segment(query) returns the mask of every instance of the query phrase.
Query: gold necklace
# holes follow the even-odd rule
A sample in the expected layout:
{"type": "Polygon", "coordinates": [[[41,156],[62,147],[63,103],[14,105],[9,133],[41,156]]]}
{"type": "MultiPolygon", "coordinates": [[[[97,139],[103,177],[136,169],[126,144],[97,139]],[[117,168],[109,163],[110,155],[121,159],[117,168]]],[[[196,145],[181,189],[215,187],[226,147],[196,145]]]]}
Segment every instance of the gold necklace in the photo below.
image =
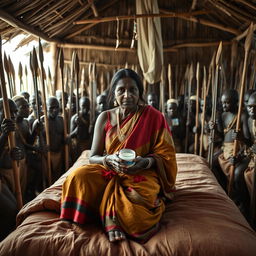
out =
{"type": "Polygon", "coordinates": [[[126,133],[127,134],[125,134],[121,132],[120,123],[120,108],[118,108],[116,112],[117,124],[117,135],[120,142],[123,142],[128,136],[132,130],[137,118],[136,117],[135,115],[137,114],[139,107],[137,106],[136,110],[133,117],[131,118],[133,118],[132,123],[131,123],[129,128],[126,133]]]}

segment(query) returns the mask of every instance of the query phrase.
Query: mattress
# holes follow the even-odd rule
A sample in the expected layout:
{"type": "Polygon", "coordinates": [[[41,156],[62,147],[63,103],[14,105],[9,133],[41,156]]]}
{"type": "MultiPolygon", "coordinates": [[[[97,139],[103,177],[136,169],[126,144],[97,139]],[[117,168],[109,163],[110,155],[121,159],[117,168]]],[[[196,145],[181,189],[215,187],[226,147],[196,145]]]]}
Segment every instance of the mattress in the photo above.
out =
{"type": "Polygon", "coordinates": [[[236,206],[219,185],[204,159],[196,155],[188,154],[177,154],[178,169],[174,201],[166,205],[166,210],[161,220],[160,229],[150,240],[143,244],[130,240],[112,243],[109,242],[101,226],[95,223],[90,223],[84,226],[80,226],[59,219],[62,184],[68,174],[78,167],[88,163],[88,151],[84,151],[72,168],[50,187],[45,190],[33,200],[24,206],[20,211],[17,217],[17,228],[0,243],[0,256],[13,256],[18,255],[25,256],[43,256],[58,255],[62,256],[119,255],[175,255],[185,256],[192,255],[199,256],[203,255],[210,256],[214,255],[219,256],[256,256],[256,235],[236,206]]]}

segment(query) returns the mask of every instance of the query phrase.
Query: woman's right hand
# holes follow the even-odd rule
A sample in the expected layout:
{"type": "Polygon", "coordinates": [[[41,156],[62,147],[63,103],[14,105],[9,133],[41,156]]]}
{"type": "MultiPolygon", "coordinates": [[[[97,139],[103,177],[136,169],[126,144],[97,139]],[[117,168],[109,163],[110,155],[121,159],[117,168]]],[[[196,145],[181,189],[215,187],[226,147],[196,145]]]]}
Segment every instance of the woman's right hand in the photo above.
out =
{"type": "Polygon", "coordinates": [[[119,152],[115,152],[117,153],[111,154],[106,156],[105,161],[105,163],[111,168],[115,170],[113,171],[124,173],[126,171],[127,167],[126,168],[123,164],[122,166],[122,161],[119,157],[119,152]]]}

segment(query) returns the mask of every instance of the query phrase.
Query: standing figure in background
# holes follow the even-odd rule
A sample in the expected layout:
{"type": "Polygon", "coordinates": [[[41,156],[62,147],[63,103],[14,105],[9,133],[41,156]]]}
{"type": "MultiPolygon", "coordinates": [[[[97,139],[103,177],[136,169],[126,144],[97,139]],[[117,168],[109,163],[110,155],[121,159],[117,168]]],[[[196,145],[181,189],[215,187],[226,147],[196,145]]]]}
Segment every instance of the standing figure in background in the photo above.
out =
{"type": "Polygon", "coordinates": [[[153,107],[158,110],[159,108],[159,104],[157,95],[154,93],[148,93],[147,98],[147,104],[153,107]]]}
{"type": "MultiPolygon", "coordinates": [[[[33,136],[31,133],[28,120],[26,119],[29,115],[29,104],[26,99],[22,96],[21,95],[17,95],[12,98],[15,103],[17,107],[16,126],[16,145],[23,150],[25,154],[25,158],[19,161],[19,165],[21,182],[21,188],[23,196],[27,197],[28,172],[28,160],[27,155],[30,150],[33,150],[33,144],[35,140],[35,133],[33,136]]],[[[30,177],[34,174],[30,173],[30,177]]]]}
{"type": "Polygon", "coordinates": [[[90,107],[90,101],[88,97],[83,97],[79,100],[79,104],[80,110],[78,115],[76,114],[72,117],[71,122],[71,131],[69,136],[72,140],[72,161],[74,162],[81,154],[84,150],[89,149],[90,149],[91,145],[93,127],[90,123],[90,113],[89,115],[90,107]]]}
{"type": "Polygon", "coordinates": [[[108,109],[107,100],[107,96],[104,94],[99,94],[101,95],[97,96],[96,101],[96,120],[98,116],[98,115],[104,111],[108,109]]]}
{"type": "MultiPolygon", "coordinates": [[[[52,96],[48,98],[47,103],[47,109],[48,115],[50,143],[49,147],[51,158],[52,183],[53,182],[54,182],[63,174],[64,170],[64,146],[66,142],[64,138],[64,124],[63,117],[59,115],[60,108],[59,107],[59,103],[57,99],[57,98],[52,96]]],[[[43,115],[41,119],[43,123],[44,121],[44,117],[43,115]]]]}
{"type": "Polygon", "coordinates": [[[0,172],[1,182],[5,184],[12,193],[15,194],[15,186],[12,165],[12,159],[19,160],[21,160],[25,158],[24,150],[18,147],[15,148],[11,150],[9,149],[8,140],[8,135],[12,132],[16,130],[15,121],[16,123],[17,108],[16,104],[10,99],[8,100],[10,109],[11,119],[4,119],[3,101],[4,100],[0,99],[0,122],[1,126],[0,137],[0,172]]]}
{"type": "Polygon", "coordinates": [[[175,99],[168,99],[167,104],[167,114],[166,119],[170,129],[172,133],[172,135],[174,142],[176,152],[179,153],[184,152],[184,138],[185,128],[185,124],[184,120],[178,111],[178,101],[175,99]]]}
{"type": "MultiPolygon", "coordinates": [[[[35,94],[30,97],[30,104],[31,112],[27,119],[28,119],[30,129],[32,130],[32,128],[33,124],[37,117],[37,107],[36,100],[36,96],[35,94]]],[[[42,101],[40,95],[38,99],[39,101],[39,119],[43,114],[42,105],[42,101]]]]}
{"type": "MultiPolygon", "coordinates": [[[[56,97],[59,103],[59,113],[62,114],[62,92],[61,90],[57,90],[56,93],[56,97]]],[[[66,110],[69,97],[68,93],[66,92],[64,92],[64,104],[65,110],[66,110]]]]}
{"type": "Polygon", "coordinates": [[[245,113],[242,113],[241,120],[241,133],[237,134],[235,133],[235,129],[237,120],[238,108],[238,94],[236,90],[232,89],[225,91],[222,95],[221,100],[223,109],[223,113],[219,117],[215,126],[211,120],[209,124],[210,129],[216,129],[216,133],[221,135],[223,139],[222,147],[220,151],[215,153],[213,160],[213,166],[212,170],[220,184],[225,191],[227,188],[227,183],[230,177],[231,166],[235,164],[234,177],[233,198],[235,202],[238,200],[235,195],[239,194],[239,187],[235,184],[239,184],[240,180],[239,170],[242,163],[242,159],[244,148],[244,142],[248,143],[249,133],[248,125],[247,120],[245,113]],[[236,156],[233,155],[234,143],[235,139],[239,140],[238,145],[239,150],[236,156]]]}
{"type": "Polygon", "coordinates": [[[22,96],[26,99],[29,104],[30,101],[30,94],[28,92],[24,91],[23,91],[19,94],[22,96]]]}

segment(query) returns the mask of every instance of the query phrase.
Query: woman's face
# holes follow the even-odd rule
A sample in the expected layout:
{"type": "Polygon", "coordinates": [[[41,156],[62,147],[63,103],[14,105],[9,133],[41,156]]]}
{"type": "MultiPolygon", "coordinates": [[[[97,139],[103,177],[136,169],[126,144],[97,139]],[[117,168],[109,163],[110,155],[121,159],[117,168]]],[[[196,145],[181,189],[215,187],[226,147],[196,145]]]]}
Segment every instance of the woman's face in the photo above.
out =
{"type": "Polygon", "coordinates": [[[119,80],[117,84],[114,92],[115,98],[119,106],[120,106],[123,108],[129,109],[133,109],[136,107],[137,107],[139,99],[139,90],[135,81],[132,79],[128,77],[127,77],[119,80]]]}

